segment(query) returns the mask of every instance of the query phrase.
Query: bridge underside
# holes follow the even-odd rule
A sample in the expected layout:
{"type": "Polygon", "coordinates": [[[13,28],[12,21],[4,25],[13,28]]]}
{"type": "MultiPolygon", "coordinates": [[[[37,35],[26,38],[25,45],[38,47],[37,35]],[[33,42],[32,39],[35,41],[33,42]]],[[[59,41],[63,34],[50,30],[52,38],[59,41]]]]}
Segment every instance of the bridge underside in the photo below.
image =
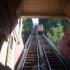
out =
{"type": "Polygon", "coordinates": [[[6,40],[8,35],[10,34],[8,33],[12,33],[11,32],[15,26],[17,22],[15,21],[21,16],[26,16],[27,18],[27,16],[31,18],[32,17],[47,18],[62,18],[69,17],[70,15],[70,1],[68,0],[9,0],[11,1],[7,0],[1,0],[0,5],[0,32],[4,32],[2,34],[5,36],[3,38],[5,39],[1,39],[2,37],[1,35],[0,38],[0,42],[1,44],[2,40],[6,40]]]}
{"type": "Polygon", "coordinates": [[[67,19],[70,24],[70,18],[69,20],[70,16],[70,0],[1,0],[0,5],[0,46],[1,46],[3,41],[6,40],[7,40],[8,35],[10,34],[16,25],[17,23],[17,19],[21,16],[23,16],[24,18],[27,17],[25,18],[30,17],[31,18],[32,17],[47,18],[63,18],[67,19]]]}

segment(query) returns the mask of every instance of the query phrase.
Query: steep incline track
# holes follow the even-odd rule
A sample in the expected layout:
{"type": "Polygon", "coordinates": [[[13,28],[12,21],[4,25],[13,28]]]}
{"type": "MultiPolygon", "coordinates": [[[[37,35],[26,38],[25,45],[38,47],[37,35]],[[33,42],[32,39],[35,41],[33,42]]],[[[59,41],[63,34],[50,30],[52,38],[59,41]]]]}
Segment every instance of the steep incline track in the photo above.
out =
{"type": "Polygon", "coordinates": [[[49,62],[51,68],[49,69],[54,70],[67,70],[63,62],[59,59],[55,53],[51,48],[49,44],[48,44],[46,40],[43,36],[44,35],[39,35],[39,39],[42,47],[45,52],[46,55],[49,62]]]}
{"type": "Polygon", "coordinates": [[[37,70],[38,59],[37,56],[37,52],[36,39],[36,35],[32,35],[32,39],[31,43],[27,56],[23,69],[24,70],[37,70]]]}
{"type": "Polygon", "coordinates": [[[47,43],[47,41],[43,35],[42,34],[40,35],[37,34],[37,32],[33,33],[32,32],[32,37],[31,42],[29,47],[28,45],[29,48],[26,58],[24,65],[22,70],[69,70],[66,65],[64,61],[59,57],[58,58],[59,55],[57,51],[54,51],[54,49],[52,49],[52,47],[48,41],[47,43]]]}

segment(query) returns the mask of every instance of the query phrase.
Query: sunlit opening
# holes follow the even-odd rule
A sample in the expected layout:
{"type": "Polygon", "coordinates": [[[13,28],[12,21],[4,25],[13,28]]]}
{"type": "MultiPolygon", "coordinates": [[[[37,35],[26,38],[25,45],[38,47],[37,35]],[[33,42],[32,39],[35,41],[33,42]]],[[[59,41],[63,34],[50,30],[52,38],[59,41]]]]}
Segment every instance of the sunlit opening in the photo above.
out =
{"type": "Polygon", "coordinates": [[[33,24],[34,25],[40,24],[39,23],[39,18],[32,18],[33,24]]]}

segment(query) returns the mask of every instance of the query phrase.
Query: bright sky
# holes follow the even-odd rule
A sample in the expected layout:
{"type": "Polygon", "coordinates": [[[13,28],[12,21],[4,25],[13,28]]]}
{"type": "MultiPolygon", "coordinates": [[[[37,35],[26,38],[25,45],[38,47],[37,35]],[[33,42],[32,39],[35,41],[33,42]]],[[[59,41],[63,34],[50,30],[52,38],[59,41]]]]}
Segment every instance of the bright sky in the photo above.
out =
{"type": "Polygon", "coordinates": [[[33,24],[36,25],[39,23],[39,19],[37,18],[32,18],[33,24]]]}

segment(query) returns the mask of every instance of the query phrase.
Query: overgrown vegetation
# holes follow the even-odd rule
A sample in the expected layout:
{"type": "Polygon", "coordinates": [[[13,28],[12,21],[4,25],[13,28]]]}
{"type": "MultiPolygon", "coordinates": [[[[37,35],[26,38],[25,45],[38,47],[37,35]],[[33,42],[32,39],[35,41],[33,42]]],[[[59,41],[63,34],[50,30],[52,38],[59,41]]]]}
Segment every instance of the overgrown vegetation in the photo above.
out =
{"type": "Polygon", "coordinates": [[[39,20],[41,25],[42,24],[43,24],[45,29],[44,32],[49,39],[50,37],[50,39],[54,45],[58,46],[59,43],[63,36],[65,31],[66,31],[67,25],[67,21],[63,19],[41,19],[39,20]]]}
{"type": "Polygon", "coordinates": [[[24,43],[24,45],[27,40],[30,34],[32,29],[33,23],[31,19],[27,19],[23,21],[23,27],[22,32],[22,36],[24,43]]]}

